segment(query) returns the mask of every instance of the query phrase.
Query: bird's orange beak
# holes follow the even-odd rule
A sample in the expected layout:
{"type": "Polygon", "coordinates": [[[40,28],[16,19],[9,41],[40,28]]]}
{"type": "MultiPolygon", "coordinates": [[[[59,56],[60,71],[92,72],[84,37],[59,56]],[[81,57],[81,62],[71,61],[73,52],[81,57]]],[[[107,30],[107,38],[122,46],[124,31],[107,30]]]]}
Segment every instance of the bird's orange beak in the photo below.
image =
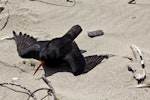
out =
{"type": "Polygon", "coordinates": [[[36,73],[39,69],[44,63],[44,61],[40,61],[39,65],[38,66],[33,75],[37,74],[36,73]]]}

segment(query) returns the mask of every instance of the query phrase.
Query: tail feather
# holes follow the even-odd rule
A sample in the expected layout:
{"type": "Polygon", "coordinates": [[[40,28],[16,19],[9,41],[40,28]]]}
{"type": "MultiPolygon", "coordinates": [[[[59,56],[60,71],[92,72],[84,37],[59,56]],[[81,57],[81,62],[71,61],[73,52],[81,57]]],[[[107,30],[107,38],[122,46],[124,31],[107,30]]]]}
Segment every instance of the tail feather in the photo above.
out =
{"type": "Polygon", "coordinates": [[[81,33],[82,29],[79,25],[75,25],[62,37],[65,38],[67,40],[71,42],[81,33]]]}

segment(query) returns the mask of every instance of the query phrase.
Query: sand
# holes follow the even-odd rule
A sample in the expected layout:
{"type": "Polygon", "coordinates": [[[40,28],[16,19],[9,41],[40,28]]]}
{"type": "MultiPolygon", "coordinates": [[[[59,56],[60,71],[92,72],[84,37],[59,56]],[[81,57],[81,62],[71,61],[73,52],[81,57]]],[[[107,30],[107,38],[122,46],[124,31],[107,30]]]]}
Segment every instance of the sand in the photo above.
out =
{"type": "MultiPolygon", "coordinates": [[[[48,77],[52,84],[56,92],[57,97],[61,100],[142,100],[149,100],[150,96],[150,92],[149,88],[136,88],[137,82],[133,77],[132,73],[128,71],[127,66],[130,62],[129,60],[122,57],[126,56],[129,57],[133,57],[132,51],[129,46],[132,44],[134,44],[139,47],[142,52],[146,67],[146,73],[147,77],[145,82],[150,82],[150,44],[149,46],[150,38],[150,0],[137,0],[135,5],[133,4],[128,4],[128,0],[76,0],[75,4],[61,0],[40,0],[49,3],[43,3],[39,1],[21,0],[10,0],[6,3],[4,3],[8,0],[0,0],[0,7],[4,7],[4,10],[0,12],[0,29],[4,26],[6,21],[8,20],[8,22],[4,28],[0,32],[0,39],[7,37],[12,37],[12,31],[27,33],[35,37],[39,40],[49,40],[53,38],[62,36],[66,32],[74,25],[79,24],[83,30],[81,34],[77,37],[76,41],[79,47],[87,51],[83,56],[95,55],[112,54],[116,56],[110,58],[103,62],[87,73],[79,76],[75,76],[68,72],[59,72],[52,75],[48,77]],[[93,38],[88,37],[87,32],[97,30],[104,30],[104,34],[105,35],[93,38]]],[[[41,70],[34,76],[32,75],[35,68],[30,66],[30,60],[27,60],[27,64],[22,64],[23,59],[19,57],[16,48],[16,43],[12,40],[0,40],[0,60],[8,64],[0,63],[0,83],[5,82],[12,82],[12,78],[17,77],[18,79],[15,83],[26,87],[32,91],[39,88],[48,86],[41,80],[35,80],[41,77],[45,72],[41,70]],[[23,72],[19,69],[11,66],[15,65],[25,70],[25,72],[23,72]]],[[[28,95],[22,93],[18,93],[4,87],[0,87],[0,100],[27,100],[28,95]]],[[[36,94],[38,99],[43,97],[46,92],[40,92],[36,94]]],[[[38,61],[32,61],[34,62],[38,63],[38,61]]],[[[141,70],[138,68],[135,70],[141,70]]],[[[15,87],[12,88],[16,89],[15,87]]]]}

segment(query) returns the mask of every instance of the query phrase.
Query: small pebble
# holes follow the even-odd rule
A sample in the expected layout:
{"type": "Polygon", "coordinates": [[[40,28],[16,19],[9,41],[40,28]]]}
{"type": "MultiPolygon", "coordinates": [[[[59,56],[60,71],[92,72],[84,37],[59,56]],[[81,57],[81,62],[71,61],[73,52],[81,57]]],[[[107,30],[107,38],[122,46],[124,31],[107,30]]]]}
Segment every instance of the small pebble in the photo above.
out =
{"type": "Polygon", "coordinates": [[[24,64],[26,64],[26,61],[24,60],[21,62],[24,64]]]}
{"type": "Polygon", "coordinates": [[[66,0],[66,2],[72,2],[74,1],[66,0]]]}
{"type": "Polygon", "coordinates": [[[12,82],[14,82],[18,80],[18,78],[17,77],[13,77],[12,80],[12,82]]]}
{"type": "Polygon", "coordinates": [[[92,38],[95,37],[104,35],[104,32],[101,30],[98,30],[94,31],[88,32],[88,36],[92,38]]]}
{"type": "Polygon", "coordinates": [[[85,50],[80,50],[81,54],[82,53],[88,52],[85,50]]]}
{"type": "Polygon", "coordinates": [[[31,62],[30,65],[31,66],[35,67],[37,65],[33,62],[31,62]]]}
{"type": "Polygon", "coordinates": [[[4,7],[0,7],[0,14],[4,9],[4,7]]]}

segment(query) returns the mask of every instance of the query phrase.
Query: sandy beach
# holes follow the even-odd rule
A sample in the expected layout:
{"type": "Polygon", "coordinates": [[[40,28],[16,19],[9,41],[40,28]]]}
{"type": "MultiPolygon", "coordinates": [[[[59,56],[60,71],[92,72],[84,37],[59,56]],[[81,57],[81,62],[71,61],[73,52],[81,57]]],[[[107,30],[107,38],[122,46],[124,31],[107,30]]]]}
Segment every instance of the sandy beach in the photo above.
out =
{"type": "MultiPolygon", "coordinates": [[[[150,83],[150,44],[149,46],[150,38],[150,0],[137,0],[135,4],[128,4],[129,0],[77,0],[73,0],[70,2],[63,0],[0,0],[0,8],[5,8],[0,10],[0,56],[0,83],[8,82],[12,82],[24,86],[33,91],[39,88],[48,87],[42,80],[37,80],[44,74],[44,70],[40,69],[34,77],[33,73],[36,68],[38,61],[31,59],[26,59],[20,58],[17,52],[16,45],[14,40],[3,40],[4,37],[13,37],[12,31],[21,32],[26,33],[40,40],[50,40],[54,38],[59,37],[65,34],[72,26],[77,24],[81,26],[83,30],[79,36],[75,40],[79,47],[79,48],[88,51],[83,54],[84,56],[97,55],[101,55],[110,54],[115,56],[111,57],[98,65],[87,73],[75,77],[72,73],[66,72],[61,72],[53,73],[51,76],[47,77],[52,84],[55,90],[57,97],[61,100],[149,100],[150,96],[150,88],[136,88],[137,82],[133,77],[132,73],[128,71],[127,65],[131,63],[129,59],[124,57],[129,57],[133,58],[132,50],[130,48],[131,45],[134,44],[139,47],[142,52],[144,61],[145,61],[146,77],[144,83],[150,83]],[[88,37],[88,32],[96,30],[103,30],[104,35],[93,38],[88,37]],[[17,78],[16,82],[13,82],[12,78],[17,78]],[[36,65],[31,65],[32,62],[36,65]]],[[[0,100],[27,100],[28,96],[27,94],[17,92],[13,91],[8,88],[0,86],[0,100]]],[[[42,91],[35,94],[39,100],[48,92],[42,91]]],[[[141,68],[139,67],[135,67],[136,70],[140,72],[141,68]]],[[[10,86],[17,90],[21,90],[14,86],[10,86]]],[[[49,100],[47,97],[43,100],[49,100]]]]}

